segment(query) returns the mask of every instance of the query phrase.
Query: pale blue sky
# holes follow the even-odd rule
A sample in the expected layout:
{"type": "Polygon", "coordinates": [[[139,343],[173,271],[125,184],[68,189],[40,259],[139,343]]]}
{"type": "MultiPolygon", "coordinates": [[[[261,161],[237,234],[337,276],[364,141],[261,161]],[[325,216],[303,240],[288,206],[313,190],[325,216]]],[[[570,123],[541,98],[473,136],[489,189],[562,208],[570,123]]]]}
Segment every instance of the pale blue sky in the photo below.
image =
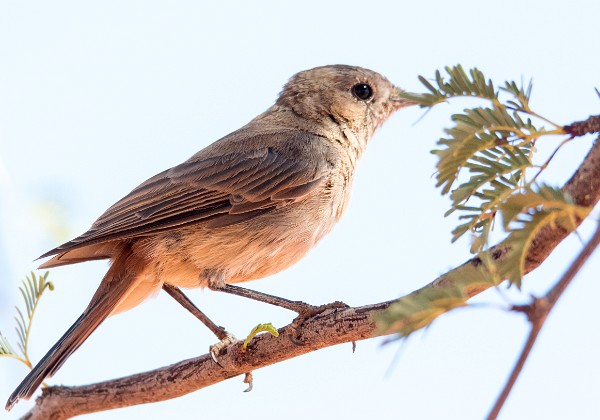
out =
{"type": "MultiPolygon", "coordinates": [[[[51,233],[55,224],[66,223],[71,237],[83,232],[105,209],[145,179],[181,161],[268,108],[292,73],[319,65],[341,63],[373,68],[407,90],[421,89],[416,75],[429,75],[445,65],[477,66],[498,80],[534,77],[533,105],[546,116],[565,124],[598,112],[598,99],[592,88],[599,85],[600,64],[597,27],[600,4],[596,1],[519,1],[389,2],[377,1],[229,2],[211,6],[192,1],[70,1],[36,2],[0,0],[0,329],[11,337],[18,282],[37,265],[31,261],[67,237],[51,233]]],[[[240,377],[176,400],[91,415],[89,419],[236,418],[282,419],[335,418],[480,419],[487,413],[515,360],[528,330],[523,318],[495,308],[505,303],[494,290],[476,299],[493,305],[454,312],[407,342],[390,370],[398,344],[381,347],[381,338],[360,342],[354,355],[349,344],[327,349],[255,372],[255,390],[246,394],[240,377]]],[[[277,295],[318,304],[340,299],[352,305],[373,303],[406,294],[468,258],[468,241],[449,244],[455,220],[442,218],[449,202],[434,189],[434,157],[429,154],[454,108],[443,105],[415,124],[423,112],[416,109],[403,110],[388,121],[374,139],[360,165],[349,210],[341,223],[307,258],[285,272],[248,286],[277,295]]],[[[600,256],[587,265],[554,311],[503,413],[502,419],[599,418],[600,365],[596,359],[600,338],[596,317],[600,256]]],[[[49,383],[73,385],[94,382],[158,367],[203,353],[215,340],[208,331],[164,295],[103,324],[49,383]]],[[[42,301],[31,341],[31,355],[37,361],[81,313],[107,268],[104,261],[57,269],[49,275],[57,289],[42,301]]],[[[294,316],[283,310],[207,291],[191,291],[190,296],[219,323],[241,337],[260,321],[285,326],[294,316]]],[[[560,274],[582,245],[573,237],[524,283],[526,293],[542,293],[560,274]]],[[[570,175],[591,145],[591,137],[569,145],[547,175],[550,182],[560,182],[570,175]]],[[[9,360],[0,360],[0,398],[3,402],[26,373],[23,367],[9,360]]],[[[3,420],[16,418],[32,405],[23,401],[3,420]]],[[[590,223],[581,230],[584,239],[592,228],[590,223]]]]}

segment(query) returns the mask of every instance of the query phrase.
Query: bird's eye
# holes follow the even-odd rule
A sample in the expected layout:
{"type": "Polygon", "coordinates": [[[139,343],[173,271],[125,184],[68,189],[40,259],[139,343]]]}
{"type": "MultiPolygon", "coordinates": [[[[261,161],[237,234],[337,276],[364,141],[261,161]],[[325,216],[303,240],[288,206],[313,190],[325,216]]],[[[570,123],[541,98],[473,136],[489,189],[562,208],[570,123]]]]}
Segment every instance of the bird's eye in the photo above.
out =
{"type": "Polygon", "coordinates": [[[372,98],[373,94],[373,90],[369,84],[364,83],[361,83],[354,85],[351,89],[352,94],[357,98],[362,101],[366,101],[372,98]]]}

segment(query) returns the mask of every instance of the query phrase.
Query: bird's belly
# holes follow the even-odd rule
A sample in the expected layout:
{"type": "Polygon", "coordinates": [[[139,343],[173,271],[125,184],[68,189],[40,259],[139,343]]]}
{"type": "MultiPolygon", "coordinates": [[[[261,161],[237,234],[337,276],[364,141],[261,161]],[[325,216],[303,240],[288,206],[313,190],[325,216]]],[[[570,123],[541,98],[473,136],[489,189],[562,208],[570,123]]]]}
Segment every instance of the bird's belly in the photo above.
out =
{"type": "Polygon", "coordinates": [[[264,217],[258,217],[246,222],[226,227],[209,229],[202,226],[193,226],[170,232],[148,240],[150,259],[156,261],[156,271],[161,281],[180,287],[204,287],[208,285],[209,278],[215,274],[222,275],[226,283],[237,283],[266,277],[283,270],[300,260],[325,234],[329,232],[337,220],[337,213],[329,206],[318,212],[308,212],[301,206],[290,209],[283,208],[264,217]]]}

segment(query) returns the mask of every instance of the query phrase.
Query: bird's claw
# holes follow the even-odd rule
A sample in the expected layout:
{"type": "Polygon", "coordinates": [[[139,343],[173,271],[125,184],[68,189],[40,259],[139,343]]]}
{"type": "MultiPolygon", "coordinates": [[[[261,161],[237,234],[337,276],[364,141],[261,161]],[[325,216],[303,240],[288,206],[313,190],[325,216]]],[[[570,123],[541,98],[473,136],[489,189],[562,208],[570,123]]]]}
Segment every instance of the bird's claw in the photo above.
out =
{"type": "Polygon", "coordinates": [[[235,336],[229,333],[226,333],[225,337],[215,344],[210,346],[209,349],[210,355],[214,362],[221,366],[218,359],[222,351],[230,345],[239,341],[235,336]]]}
{"type": "Polygon", "coordinates": [[[243,392],[248,392],[252,391],[253,387],[253,376],[252,372],[246,372],[245,375],[244,380],[243,382],[249,385],[248,386],[243,392]]]}

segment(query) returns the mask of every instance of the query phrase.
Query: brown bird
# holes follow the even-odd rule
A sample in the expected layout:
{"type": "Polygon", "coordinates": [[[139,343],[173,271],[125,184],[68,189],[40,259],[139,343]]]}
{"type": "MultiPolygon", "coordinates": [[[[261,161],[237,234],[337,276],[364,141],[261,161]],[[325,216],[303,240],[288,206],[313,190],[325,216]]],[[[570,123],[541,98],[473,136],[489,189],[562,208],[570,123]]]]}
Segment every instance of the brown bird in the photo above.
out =
{"type": "MultiPolygon", "coordinates": [[[[285,269],[301,259],[339,221],[347,205],[356,164],[376,129],[395,111],[412,103],[400,97],[401,90],[377,73],[363,68],[344,65],[331,65],[312,69],[295,74],[284,87],[275,104],[246,125],[205,148],[186,161],[149,179],[108,209],[86,233],[44,254],[40,258],[54,256],[39,268],[47,268],[99,259],[110,259],[111,265],[85,311],[26,377],[9,398],[6,407],[7,411],[21,399],[29,399],[44,379],[54,374],[68,358],[108,316],[130,309],[162,288],[199,316],[203,316],[177,288],[206,287],[274,304],[297,312],[305,318],[326,307],[317,307],[268,295],[231,285],[268,276],[285,269]]],[[[226,344],[231,336],[205,318],[204,323],[226,344]]]]}

